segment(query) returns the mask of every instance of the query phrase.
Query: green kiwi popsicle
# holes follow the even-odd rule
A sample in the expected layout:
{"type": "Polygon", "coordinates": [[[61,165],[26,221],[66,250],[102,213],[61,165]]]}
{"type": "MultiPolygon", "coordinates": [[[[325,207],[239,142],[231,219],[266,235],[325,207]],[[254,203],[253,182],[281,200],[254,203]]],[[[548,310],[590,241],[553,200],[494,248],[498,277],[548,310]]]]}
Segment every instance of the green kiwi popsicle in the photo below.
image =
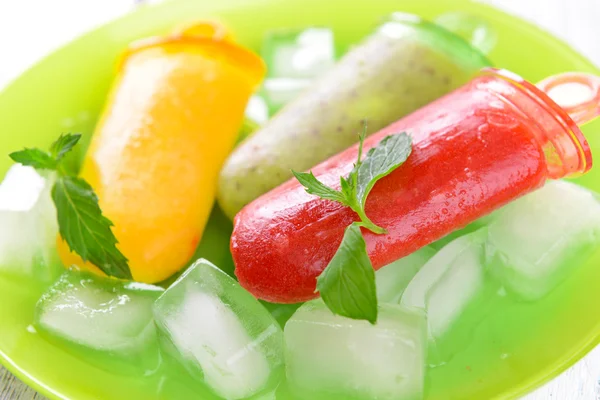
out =
{"type": "Polygon", "coordinates": [[[394,18],[384,23],[375,33],[353,48],[332,68],[279,112],[258,131],[239,145],[226,162],[221,173],[218,191],[218,202],[230,219],[246,204],[289,179],[293,170],[304,171],[355,143],[364,120],[368,120],[368,134],[375,132],[467,82],[474,73],[490,63],[482,54],[461,38],[435,24],[424,21],[413,15],[395,14],[394,18]]]}

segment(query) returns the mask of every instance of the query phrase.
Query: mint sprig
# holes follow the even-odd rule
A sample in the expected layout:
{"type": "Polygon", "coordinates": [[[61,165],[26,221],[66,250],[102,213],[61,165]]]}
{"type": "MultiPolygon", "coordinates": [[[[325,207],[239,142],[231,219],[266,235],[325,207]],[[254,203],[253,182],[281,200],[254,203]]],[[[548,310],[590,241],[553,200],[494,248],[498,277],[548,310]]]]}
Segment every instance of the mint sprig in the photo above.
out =
{"type": "Polygon", "coordinates": [[[348,177],[340,177],[341,190],[336,190],[327,186],[321,182],[310,172],[302,172],[292,171],[297,180],[304,186],[307,192],[328,200],[336,201],[350,207],[360,218],[359,224],[377,234],[385,234],[386,230],[372,222],[366,214],[365,209],[367,197],[377,181],[384,177],[403,164],[411,153],[412,145],[411,137],[405,133],[386,136],[377,146],[370,149],[364,160],[362,160],[363,144],[366,137],[366,123],[359,137],[358,159],[348,177]]]}
{"type": "Polygon", "coordinates": [[[91,262],[108,275],[123,279],[132,279],[127,259],[116,247],[117,241],[112,231],[112,222],[103,215],[98,203],[98,199],[92,188],[85,180],[68,174],[62,164],[63,157],[75,147],[82,135],[67,134],[59,137],[51,146],[49,152],[35,148],[14,152],[8,155],[16,162],[40,170],[51,170],[56,172],[56,178],[51,191],[53,200],[56,206],[59,231],[71,250],[78,254],[83,260],[91,262]]]}
{"type": "Polygon", "coordinates": [[[363,319],[375,324],[377,317],[377,302],[374,271],[368,255],[360,227],[368,229],[377,234],[384,234],[388,232],[370,220],[366,213],[365,208],[368,196],[377,181],[386,176],[404,163],[412,152],[412,141],[410,136],[404,132],[385,137],[379,144],[369,150],[364,160],[362,160],[363,144],[366,137],[366,123],[360,135],[357,161],[348,177],[340,177],[340,190],[336,190],[324,184],[311,172],[306,173],[291,171],[309,193],[331,201],[335,201],[351,208],[358,216],[360,220],[347,227],[341,244],[330,262],[317,279],[317,289],[325,303],[333,313],[355,319],[363,319]]]}

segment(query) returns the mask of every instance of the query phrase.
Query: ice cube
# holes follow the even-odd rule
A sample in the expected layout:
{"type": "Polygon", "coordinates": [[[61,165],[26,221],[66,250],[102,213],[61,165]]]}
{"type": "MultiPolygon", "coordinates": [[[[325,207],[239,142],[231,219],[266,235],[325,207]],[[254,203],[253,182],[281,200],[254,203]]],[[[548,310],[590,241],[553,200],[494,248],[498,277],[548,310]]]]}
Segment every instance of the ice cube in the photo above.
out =
{"type": "Polygon", "coordinates": [[[426,326],[424,313],[418,310],[390,304],[380,305],[377,325],[333,315],[321,300],[305,303],[287,323],[285,329],[287,380],[291,390],[307,399],[381,399],[420,399],[423,395],[426,342],[426,326]]]}
{"type": "Polygon", "coordinates": [[[253,95],[249,99],[247,107],[245,111],[245,116],[252,121],[259,125],[264,124],[268,119],[269,114],[268,111],[268,107],[265,101],[261,96],[257,95],[253,95]]]}
{"type": "MultiPolygon", "coordinates": [[[[483,292],[485,282],[484,245],[485,229],[459,237],[444,247],[423,266],[406,288],[401,300],[401,304],[426,310],[427,316],[428,334],[430,345],[430,351],[429,360],[430,364],[438,364],[447,361],[458,349],[455,343],[447,347],[442,343],[444,336],[462,320],[465,321],[465,312],[483,292]]],[[[469,318],[469,323],[462,324],[461,329],[465,333],[458,336],[467,337],[477,322],[477,318],[469,318]]],[[[465,344],[459,342],[458,347],[465,344]]]]}
{"type": "Polygon", "coordinates": [[[420,269],[436,252],[433,248],[426,246],[410,255],[385,266],[376,272],[376,277],[377,295],[380,302],[385,303],[399,303],[402,295],[406,287],[420,269]]]}
{"type": "Polygon", "coordinates": [[[333,32],[326,28],[313,27],[302,30],[281,30],[273,31],[266,35],[261,53],[268,67],[268,76],[263,85],[262,94],[267,104],[270,115],[274,114],[284,105],[295,98],[310,85],[312,81],[333,66],[335,62],[335,50],[333,32]]]}
{"type": "Polygon", "coordinates": [[[241,399],[273,391],[278,384],[283,371],[283,334],[277,322],[265,308],[233,279],[206,260],[200,258],[155,302],[154,313],[157,325],[163,337],[165,351],[180,361],[192,376],[203,382],[217,394],[227,399],[241,399]]]}
{"type": "Polygon", "coordinates": [[[495,218],[497,214],[498,210],[495,211],[476,220],[464,227],[456,230],[435,242],[430,244],[430,248],[431,247],[438,251],[445,246],[456,239],[467,234],[474,232],[480,229],[489,225],[495,218]]]}
{"type": "Polygon", "coordinates": [[[505,286],[508,290],[527,300],[536,300],[546,295],[568,277],[575,267],[585,261],[600,244],[600,204],[595,194],[572,183],[561,181],[548,182],[543,188],[542,188],[504,207],[489,227],[487,252],[491,271],[505,286]]]}
{"type": "Polygon", "coordinates": [[[57,276],[57,271],[60,264],[55,252],[55,242],[58,231],[55,209],[50,194],[52,179],[40,176],[33,168],[16,164],[11,167],[0,185],[0,274],[34,277],[45,281],[49,281],[57,276]]]}
{"type": "Polygon", "coordinates": [[[14,164],[6,174],[4,179],[0,185],[0,210],[17,211],[27,211],[33,208],[40,196],[45,186],[45,179],[37,173],[35,169],[31,167],[18,164],[14,164]]]}
{"type": "Polygon", "coordinates": [[[429,330],[430,335],[435,337],[443,334],[457,317],[468,302],[483,286],[484,276],[483,253],[483,244],[481,233],[477,232],[457,238],[444,247],[424,265],[408,285],[402,297],[401,303],[407,306],[415,307],[427,310],[429,330]]]}
{"type": "Polygon", "coordinates": [[[262,91],[262,95],[268,107],[269,115],[273,115],[286,104],[298,96],[304,90],[309,87],[311,83],[311,79],[283,78],[269,78],[264,81],[262,91]]]}
{"type": "Polygon", "coordinates": [[[159,356],[155,325],[153,324],[152,305],[164,289],[155,286],[131,282],[125,282],[94,276],[88,273],[70,270],[62,275],[39,300],[36,306],[35,323],[37,330],[45,334],[49,339],[54,340],[79,353],[92,352],[96,356],[84,358],[99,361],[100,366],[110,369],[113,363],[130,366],[132,371],[151,372],[158,366],[159,356]]]}
{"type": "Polygon", "coordinates": [[[267,65],[269,77],[286,78],[312,79],[333,66],[335,59],[334,34],[329,28],[312,27],[301,30],[278,30],[270,32],[265,36],[261,54],[267,65]]]}

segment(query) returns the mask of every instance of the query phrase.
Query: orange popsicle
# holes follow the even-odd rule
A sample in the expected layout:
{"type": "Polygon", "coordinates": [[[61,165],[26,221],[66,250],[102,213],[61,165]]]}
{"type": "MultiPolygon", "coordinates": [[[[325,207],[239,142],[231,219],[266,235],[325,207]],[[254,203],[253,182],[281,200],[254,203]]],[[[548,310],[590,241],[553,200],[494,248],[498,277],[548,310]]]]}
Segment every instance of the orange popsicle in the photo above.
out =
{"type": "MultiPolygon", "coordinates": [[[[232,41],[226,31],[217,24],[203,23],[181,30],[169,37],[148,39],[133,44],[124,57],[104,111],[96,130],[82,167],[81,175],[96,190],[103,213],[114,223],[113,231],[119,242],[118,247],[128,260],[135,281],[153,283],[166,279],[185,265],[193,254],[199,242],[213,204],[219,170],[234,145],[248,99],[263,77],[266,68],[260,58],[232,41]]],[[[97,268],[69,251],[67,244],[59,238],[58,243],[61,259],[67,266],[74,264],[99,272],[97,268]]]]}

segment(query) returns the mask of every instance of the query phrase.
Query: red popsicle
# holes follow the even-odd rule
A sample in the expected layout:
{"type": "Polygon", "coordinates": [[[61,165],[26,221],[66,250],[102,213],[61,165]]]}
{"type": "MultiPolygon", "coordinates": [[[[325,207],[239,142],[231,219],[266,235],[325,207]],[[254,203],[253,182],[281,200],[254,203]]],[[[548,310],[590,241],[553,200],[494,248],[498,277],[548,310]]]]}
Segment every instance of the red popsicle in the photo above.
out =
{"type": "MultiPolygon", "coordinates": [[[[366,213],[375,224],[387,229],[388,234],[378,235],[363,229],[369,255],[375,270],[407,255],[517,198],[543,185],[546,180],[586,172],[591,166],[591,155],[589,147],[579,128],[566,112],[538,88],[507,71],[486,69],[468,84],[369,137],[364,143],[365,153],[388,135],[407,131],[413,138],[413,152],[403,165],[375,185],[366,203],[366,213]]],[[[341,242],[345,228],[358,218],[352,210],[339,204],[308,194],[296,180],[292,179],[246,206],[235,218],[231,249],[240,283],[256,297],[276,303],[294,303],[315,298],[316,278],[328,264],[341,242]]],[[[339,190],[339,177],[349,175],[357,156],[356,145],[311,169],[320,181],[339,190]]]]}

